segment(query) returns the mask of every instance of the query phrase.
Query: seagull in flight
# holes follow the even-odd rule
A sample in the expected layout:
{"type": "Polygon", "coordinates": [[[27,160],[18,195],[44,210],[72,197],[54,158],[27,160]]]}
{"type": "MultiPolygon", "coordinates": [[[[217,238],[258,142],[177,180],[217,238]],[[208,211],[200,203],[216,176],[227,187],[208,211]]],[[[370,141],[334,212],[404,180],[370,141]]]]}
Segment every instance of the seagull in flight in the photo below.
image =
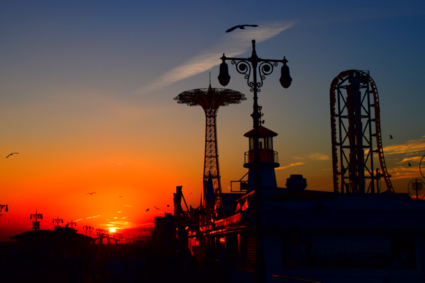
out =
{"type": "Polygon", "coordinates": [[[86,193],[92,195],[97,192],[92,192],[90,193],[86,193]]]}
{"type": "Polygon", "coordinates": [[[393,139],[393,137],[394,136],[390,135],[390,139],[393,139]]]}
{"type": "Polygon", "coordinates": [[[412,166],[410,162],[409,161],[408,166],[412,166]]]}
{"type": "Polygon", "coordinates": [[[169,205],[166,206],[169,207],[169,205]]]}
{"type": "Polygon", "coordinates": [[[8,158],[10,156],[11,156],[15,154],[20,154],[18,152],[15,152],[11,153],[5,157],[8,158]]]}
{"type": "Polygon", "coordinates": [[[146,211],[147,213],[149,211],[149,207],[146,211]]]}
{"type": "Polygon", "coordinates": [[[228,33],[238,28],[241,29],[245,29],[245,27],[258,27],[258,25],[239,25],[235,26],[227,30],[226,29],[226,33],[228,33]]]}

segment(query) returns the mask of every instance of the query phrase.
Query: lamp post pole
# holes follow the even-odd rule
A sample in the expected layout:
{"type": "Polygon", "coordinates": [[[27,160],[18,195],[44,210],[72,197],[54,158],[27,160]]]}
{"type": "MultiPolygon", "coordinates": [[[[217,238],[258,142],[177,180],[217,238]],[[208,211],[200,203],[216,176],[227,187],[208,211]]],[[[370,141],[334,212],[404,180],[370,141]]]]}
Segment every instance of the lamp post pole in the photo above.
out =
{"type": "Polygon", "coordinates": [[[73,221],[69,222],[67,224],[70,228],[74,228],[72,227],[77,226],[77,223],[73,221]]]}
{"type": "Polygon", "coordinates": [[[36,213],[34,214],[30,214],[30,220],[31,218],[32,220],[33,216],[35,221],[33,221],[33,229],[36,230],[40,229],[39,226],[38,218],[39,219],[43,219],[43,218],[42,214],[39,214],[36,209],[36,213]]]}
{"type": "Polygon", "coordinates": [[[86,225],[82,227],[84,228],[82,229],[86,230],[86,236],[87,234],[88,232],[90,237],[91,237],[91,233],[94,228],[90,226],[86,225]]]}
{"type": "Polygon", "coordinates": [[[53,219],[53,222],[51,223],[55,224],[56,222],[55,229],[56,230],[58,230],[60,227],[60,223],[64,224],[63,223],[63,219],[61,219],[58,217],[57,219],[53,219]]]}
{"type": "Polygon", "coordinates": [[[289,73],[289,69],[286,63],[288,62],[285,57],[281,60],[267,59],[262,59],[257,56],[255,45],[255,40],[252,40],[252,55],[248,58],[235,58],[227,57],[223,54],[221,58],[222,62],[220,66],[220,72],[218,79],[221,85],[226,86],[230,81],[230,77],[228,73],[228,67],[225,61],[230,59],[232,65],[235,65],[237,71],[244,76],[251,91],[254,95],[253,113],[250,115],[253,119],[253,126],[255,135],[254,142],[254,185],[256,200],[256,207],[255,211],[256,219],[256,260],[254,268],[255,270],[255,283],[266,283],[266,274],[267,266],[264,257],[264,248],[262,228],[262,208],[261,171],[261,164],[258,139],[259,135],[259,126],[261,115],[259,112],[258,99],[257,95],[260,91],[266,76],[271,74],[278,63],[283,63],[281,70],[281,75],[280,82],[283,88],[287,88],[291,85],[292,79],[289,73]],[[259,72],[259,80],[258,82],[257,71],[259,72]]]}
{"type": "Polygon", "coordinates": [[[5,212],[8,212],[8,205],[0,205],[0,217],[5,214],[1,214],[2,210],[5,209],[5,212]]]}

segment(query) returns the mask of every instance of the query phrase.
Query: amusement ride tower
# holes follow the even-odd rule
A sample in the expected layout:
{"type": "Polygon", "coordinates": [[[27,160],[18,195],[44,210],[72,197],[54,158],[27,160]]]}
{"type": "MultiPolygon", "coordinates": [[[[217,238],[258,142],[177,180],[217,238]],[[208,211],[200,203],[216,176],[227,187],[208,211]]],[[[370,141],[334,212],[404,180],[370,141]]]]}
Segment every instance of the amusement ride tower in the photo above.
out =
{"type": "Polygon", "coordinates": [[[216,117],[219,107],[226,106],[230,104],[239,104],[241,101],[246,100],[245,95],[237,91],[221,88],[211,88],[211,82],[208,88],[194,89],[183,92],[173,99],[180,104],[186,104],[190,106],[201,106],[205,113],[206,120],[205,145],[203,180],[204,188],[203,195],[205,200],[207,184],[210,171],[211,173],[216,202],[216,208],[220,208],[222,205],[221,195],[222,191],[221,187],[218,154],[216,117]]]}
{"type": "Polygon", "coordinates": [[[388,193],[394,193],[394,189],[392,185],[385,161],[382,142],[380,112],[378,91],[375,83],[368,73],[357,70],[348,70],[340,73],[331,84],[330,94],[332,141],[333,174],[334,192],[348,193],[381,193],[380,178],[384,178],[388,193]],[[374,170],[374,153],[377,153],[381,170],[378,169],[374,170]],[[376,149],[373,142],[376,141],[376,149]],[[340,168],[337,167],[339,162],[340,168]]]}

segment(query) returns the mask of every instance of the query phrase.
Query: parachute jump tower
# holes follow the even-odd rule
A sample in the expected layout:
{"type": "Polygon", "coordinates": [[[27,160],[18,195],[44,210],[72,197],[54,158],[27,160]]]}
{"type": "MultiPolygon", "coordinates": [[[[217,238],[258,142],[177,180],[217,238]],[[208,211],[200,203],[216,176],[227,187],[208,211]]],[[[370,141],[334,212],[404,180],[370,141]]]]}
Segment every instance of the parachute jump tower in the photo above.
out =
{"type": "Polygon", "coordinates": [[[183,92],[173,99],[180,104],[186,104],[190,106],[201,106],[205,113],[206,120],[205,143],[204,165],[203,176],[204,192],[203,190],[204,202],[206,195],[206,191],[209,174],[211,172],[216,202],[216,208],[220,208],[222,205],[222,200],[221,195],[222,191],[220,179],[220,174],[218,157],[217,134],[216,118],[219,107],[231,104],[239,104],[241,101],[246,100],[245,95],[237,91],[221,88],[211,88],[211,83],[208,88],[194,89],[183,92]]]}
{"type": "Polygon", "coordinates": [[[384,157],[381,132],[379,98],[377,88],[375,83],[368,73],[357,70],[348,70],[341,73],[332,81],[330,91],[330,99],[332,142],[333,180],[334,188],[334,192],[341,193],[378,193],[383,191],[380,187],[380,177],[384,178],[388,193],[395,193],[391,183],[384,157]],[[379,161],[381,172],[377,168],[374,172],[374,153],[377,153],[379,161]],[[376,150],[374,147],[374,139],[376,142],[376,150]],[[337,167],[339,162],[340,168],[337,167]]]}

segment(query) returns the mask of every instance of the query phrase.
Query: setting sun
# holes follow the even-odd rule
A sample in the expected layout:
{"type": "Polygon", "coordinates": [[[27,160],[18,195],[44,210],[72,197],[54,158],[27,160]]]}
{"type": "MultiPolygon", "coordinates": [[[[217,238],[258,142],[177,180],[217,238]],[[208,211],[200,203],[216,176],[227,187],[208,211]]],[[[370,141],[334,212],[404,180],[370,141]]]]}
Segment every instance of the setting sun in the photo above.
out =
{"type": "Polygon", "coordinates": [[[116,229],[112,228],[108,231],[112,233],[116,232],[116,229]]]}

